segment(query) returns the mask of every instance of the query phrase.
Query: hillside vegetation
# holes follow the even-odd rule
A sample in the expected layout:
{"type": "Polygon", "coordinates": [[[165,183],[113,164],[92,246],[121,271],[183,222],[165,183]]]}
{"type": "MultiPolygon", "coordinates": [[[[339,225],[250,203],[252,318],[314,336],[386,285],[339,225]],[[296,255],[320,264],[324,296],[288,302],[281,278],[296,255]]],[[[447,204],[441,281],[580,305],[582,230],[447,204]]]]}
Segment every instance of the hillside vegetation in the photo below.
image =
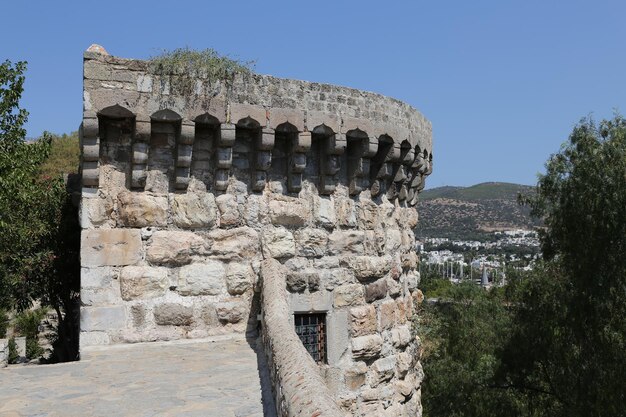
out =
{"type": "Polygon", "coordinates": [[[424,191],[420,196],[418,207],[420,215],[420,222],[418,228],[418,237],[444,237],[468,239],[483,239],[489,232],[519,228],[530,229],[541,224],[535,220],[531,219],[529,208],[520,206],[517,201],[518,194],[530,194],[534,193],[534,187],[510,183],[492,182],[478,184],[470,187],[443,186],[424,191]]]}

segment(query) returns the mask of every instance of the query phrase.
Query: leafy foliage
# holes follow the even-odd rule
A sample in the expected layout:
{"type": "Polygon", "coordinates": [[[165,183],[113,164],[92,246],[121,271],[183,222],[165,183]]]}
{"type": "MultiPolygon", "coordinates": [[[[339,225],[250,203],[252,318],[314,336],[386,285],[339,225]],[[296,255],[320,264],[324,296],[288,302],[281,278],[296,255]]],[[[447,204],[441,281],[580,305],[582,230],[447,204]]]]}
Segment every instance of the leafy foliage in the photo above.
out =
{"type": "Polygon", "coordinates": [[[45,178],[58,178],[68,174],[77,174],[79,165],[80,152],[78,132],[75,131],[69,134],[55,135],[51,134],[51,148],[48,158],[42,164],[40,169],[41,175],[45,178]]]}
{"type": "Polygon", "coordinates": [[[13,337],[8,340],[8,363],[10,364],[14,364],[18,362],[19,360],[19,355],[17,351],[17,345],[14,337],[13,337]]]}
{"type": "Polygon", "coordinates": [[[0,338],[5,338],[6,336],[7,331],[9,327],[10,321],[6,311],[0,309],[0,338]]]}
{"type": "Polygon", "coordinates": [[[33,359],[41,356],[44,352],[43,348],[39,345],[39,327],[45,315],[45,310],[40,308],[36,309],[28,310],[17,315],[15,319],[15,330],[21,335],[26,337],[26,358],[33,359]]]}

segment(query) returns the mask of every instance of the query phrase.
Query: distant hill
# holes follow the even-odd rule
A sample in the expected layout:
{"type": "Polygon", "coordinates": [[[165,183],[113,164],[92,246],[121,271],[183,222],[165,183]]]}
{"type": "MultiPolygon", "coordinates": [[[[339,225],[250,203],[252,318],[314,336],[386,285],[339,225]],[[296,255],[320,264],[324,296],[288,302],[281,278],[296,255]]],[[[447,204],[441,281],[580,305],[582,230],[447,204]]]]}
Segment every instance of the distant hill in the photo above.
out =
{"type": "Polygon", "coordinates": [[[467,239],[483,239],[489,232],[519,228],[530,229],[540,224],[529,217],[529,209],[518,205],[517,198],[519,193],[528,194],[534,191],[535,187],[509,183],[489,182],[467,187],[444,186],[423,191],[420,195],[420,200],[417,206],[420,220],[417,231],[418,237],[447,237],[467,239]]]}

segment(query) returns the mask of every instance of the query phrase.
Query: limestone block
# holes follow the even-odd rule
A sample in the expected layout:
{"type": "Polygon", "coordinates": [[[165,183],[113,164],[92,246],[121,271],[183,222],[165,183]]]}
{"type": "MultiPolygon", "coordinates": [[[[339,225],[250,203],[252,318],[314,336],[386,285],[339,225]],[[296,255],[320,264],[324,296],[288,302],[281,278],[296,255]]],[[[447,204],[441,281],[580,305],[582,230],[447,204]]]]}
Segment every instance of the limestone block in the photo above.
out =
{"type": "MultiPolygon", "coordinates": [[[[413,365],[413,358],[411,354],[407,352],[402,352],[396,355],[397,360],[396,363],[396,369],[398,378],[404,378],[409,370],[413,365]]],[[[413,387],[411,385],[411,390],[413,387]]]]}
{"type": "Polygon", "coordinates": [[[327,233],[324,230],[309,228],[297,230],[294,234],[296,242],[297,256],[314,257],[320,257],[324,255],[327,249],[328,237],[327,233]]]}
{"type": "Polygon", "coordinates": [[[351,390],[356,390],[360,388],[365,382],[366,375],[367,371],[367,365],[363,362],[356,362],[352,367],[348,368],[345,372],[345,382],[347,387],[351,390]]]}
{"type": "Polygon", "coordinates": [[[382,348],[383,340],[379,334],[375,334],[373,335],[369,335],[357,337],[352,339],[352,348],[353,358],[356,360],[362,359],[366,360],[370,360],[375,358],[379,356],[382,348]]]}
{"type": "Polygon", "coordinates": [[[208,236],[212,244],[210,248],[210,254],[225,259],[233,259],[240,258],[249,259],[258,254],[259,246],[259,242],[258,233],[253,229],[249,227],[241,227],[227,230],[215,230],[210,232],[208,236]]]}
{"type": "Polygon", "coordinates": [[[274,228],[268,227],[263,230],[262,235],[262,247],[263,253],[266,258],[270,257],[277,258],[286,258],[295,256],[295,241],[292,233],[283,228],[274,228]]]}
{"type": "Polygon", "coordinates": [[[198,228],[211,227],[216,223],[217,215],[217,206],[213,194],[207,193],[199,194],[193,193],[174,195],[172,206],[172,219],[175,225],[182,228],[198,228]]]}
{"type": "Polygon", "coordinates": [[[148,194],[135,192],[124,191],[119,193],[117,198],[118,220],[121,225],[128,227],[145,227],[149,226],[162,227],[167,225],[168,202],[166,196],[152,196],[148,194]]]}
{"type": "Polygon", "coordinates": [[[311,210],[307,201],[303,199],[296,198],[282,197],[280,200],[276,199],[269,201],[269,207],[271,220],[274,225],[293,226],[302,226],[308,223],[311,216],[311,210]]]}
{"type": "Polygon", "coordinates": [[[373,305],[365,305],[350,309],[350,314],[351,334],[353,337],[366,335],[376,333],[377,329],[377,318],[376,311],[373,305]]]}
{"type": "Polygon", "coordinates": [[[381,299],[385,298],[387,294],[387,280],[383,278],[376,281],[370,284],[366,285],[365,290],[365,298],[366,302],[370,303],[375,301],[381,299]]]}
{"type": "Polygon", "coordinates": [[[263,201],[262,196],[256,195],[250,195],[247,199],[246,204],[244,208],[244,217],[247,225],[251,227],[257,228],[261,228],[261,205],[263,201]]]}
{"type": "Polygon", "coordinates": [[[409,317],[407,315],[407,306],[404,299],[403,298],[399,298],[395,301],[397,306],[396,315],[396,323],[401,324],[405,323],[409,317]]]}
{"type": "Polygon", "coordinates": [[[254,281],[254,272],[249,263],[230,262],[226,268],[226,284],[229,295],[237,295],[245,293],[251,286],[254,281]]]}
{"type": "Polygon", "coordinates": [[[400,296],[402,291],[402,287],[399,282],[390,277],[386,277],[388,293],[389,293],[389,297],[396,298],[400,296]]]}
{"type": "Polygon", "coordinates": [[[357,205],[357,224],[360,229],[372,230],[377,227],[379,222],[378,217],[378,207],[375,203],[370,200],[362,200],[357,205]]]}
{"type": "Polygon", "coordinates": [[[230,194],[222,194],[215,199],[220,212],[220,227],[225,228],[229,228],[241,226],[243,223],[243,217],[239,209],[239,205],[237,202],[236,197],[230,194]]]}
{"type": "Polygon", "coordinates": [[[80,324],[81,331],[104,331],[124,328],[126,325],[126,314],[124,306],[110,306],[108,307],[81,307],[80,324]]]}
{"type": "Polygon", "coordinates": [[[178,303],[161,303],[163,304],[156,305],[154,309],[154,315],[155,323],[159,325],[188,326],[192,324],[193,320],[193,308],[189,306],[185,306],[178,303]]]}
{"type": "Polygon", "coordinates": [[[346,227],[356,227],[357,223],[356,218],[356,212],[355,205],[354,201],[348,198],[344,197],[339,197],[335,199],[335,206],[337,222],[338,225],[346,227]]]}
{"type": "Polygon", "coordinates": [[[407,208],[400,208],[400,211],[398,221],[399,224],[402,229],[413,229],[417,226],[419,218],[417,210],[415,208],[411,208],[405,207],[407,208]]]}
{"type": "Polygon", "coordinates": [[[172,231],[156,231],[152,236],[147,247],[146,260],[151,263],[159,265],[180,265],[190,263],[192,256],[200,254],[204,252],[204,240],[200,237],[192,232],[172,231]]]}
{"type": "Polygon", "coordinates": [[[88,306],[109,305],[118,303],[120,297],[119,288],[110,285],[102,288],[81,288],[80,295],[80,299],[81,305],[88,306]]]}
{"type": "Polygon", "coordinates": [[[343,268],[337,268],[329,271],[324,270],[319,272],[320,280],[325,288],[330,291],[339,286],[350,283],[356,283],[356,280],[352,274],[347,270],[343,268]]]}
{"type": "Polygon", "coordinates": [[[334,203],[330,199],[322,197],[313,196],[314,206],[314,218],[317,225],[327,228],[331,228],[335,226],[336,219],[334,203]]]}
{"type": "Polygon", "coordinates": [[[201,317],[205,324],[211,327],[216,327],[219,323],[215,304],[210,303],[203,306],[201,310],[201,317]]]}
{"type": "Polygon", "coordinates": [[[112,279],[117,279],[118,273],[118,268],[108,267],[85,268],[84,266],[81,270],[81,288],[95,288],[110,287],[112,279]]]}
{"type": "Polygon", "coordinates": [[[407,346],[411,339],[411,334],[410,329],[408,325],[403,325],[392,329],[391,331],[391,335],[393,346],[399,349],[401,349],[407,346]]]}
{"type": "Polygon", "coordinates": [[[417,268],[419,262],[419,258],[417,254],[413,251],[412,250],[404,254],[402,254],[401,259],[402,267],[405,269],[413,269],[417,268]]]}
{"type": "Polygon", "coordinates": [[[225,323],[237,323],[245,319],[247,314],[247,308],[245,303],[241,301],[225,301],[217,304],[216,308],[217,316],[220,322],[225,323]]]}
{"type": "Polygon", "coordinates": [[[178,286],[176,290],[180,295],[187,296],[210,295],[218,295],[224,292],[226,272],[222,262],[207,260],[202,263],[194,263],[180,267],[178,275],[178,286]]]}
{"type": "Polygon", "coordinates": [[[4,338],[6,339],[0,339],[0,368],[5,368],[8,364],[8,339],[4,338]]]}
{"type": "Polygon", "coordinates": [[[357,279],[364,281],[382,277],[392,268],[393,264],[391,256],[374,257],[366,256],[355,256],[351,257],[348,257],[342,260],[354,274],[357,279]]]}
{"type": "Polygon", "coordinates": [[[383,330],[391,329],[397,322],[397,305],[395,301],[391,300],[384,302],[380,304],[379,309],[379,315],[380,329],[383,330]]]}
{"type": "Polygon", "coordinates": [[[334,230],[329,236],[328,248],[331,254],[362,254],[364,251],[364,232],[354,230],[348,231],[334,230]]]}
{"type": "Polygon", "coordinates": [[[81,331],[79,337],[79,343],[81,348],[89,346],[95,346],[106,345],[110,344],[110,336],[106,332],[102,331],[81,331]]]}
{"type": "Polygon", "coordinates": [[[334,307],[339,307],[348,306],[359,305],[364,303],[364,290],[362,284],[348,284],[337,287],[333,292],[334,300],[334,307]]]}
{"type": "Polygon", "coordinates": [[[394,388],[396,392],[397,393],[403,397],[401,401],[404,402],[404,399],[412,394],[413,390],[412,381],[398,380],[393,382],[394,388]]]}
{"type": "Polygon", "coordinates": [[[286,283],[287,287],[290,292],[303,292],[307,288],[308,282],[307,278],[307,274],[303,273],[293,272],[288,272],[286,279],[286,283]]]}
{"type": "Polygon", "coordinates": [[[400,248],[402,244],[402,234],[399,230],[391,229],[387,229],[385,235],[385,253],[390,254],[396,254],[400,248]]]}
{"type": "Polygon", "coordinates": [[[408,290],[411,291],[416,290],[419,282],[419,278],[417,274],[413,272],[410,272],[406,274],[405,279],[406,285],[408,290]]]}
{"type": "Polygon", "coordinates": [[[142,244],[139,230],[121,229],[111,229],[101,230],[84,230],[81,234],[81,266],[86,267],[109,266],[119,266],[136,264],[141,261],[142,255],[142,244]]]}
{"type": "Polygon", "coordinates": [[[369,375],[369,385],[372,387],[377,387],[380,383],[388,381],[393,377],[395,373],[396,363],[396,357],[392,355],[388,357],[382,358],[377,360],[373,363],[371,371],[369,375]]]}
{"type": "Polygon", "coordinates": [[[146,316],[147,310],[145,306],[141,304],[137,304],[132,306],[131,305],[130,314],[132,321],[133,327],[138,328],[144,326],[146,322],[146,316]]]}
{"type": "Polygon", "coordinates": [[[320,279],[319,274],[315,273],[310,273],[312,274],[308,274],[308,287],[310,292],[314,292],[319,290],[320,286],[320,279]]]}
{"type": "Polygon", "coordinates": [[[113,209],[113,202],[110,196],[102,198],[98,197],[90,198],[81,198],[79,216],[81,228],[85,229],[105,225],[113,226],[114,222],[112,217],[113,209]]]}
{"type": "Polygon", "coordinates": [[[141,266],[127,266],[121,270],[120,277],[120,287],[122,299],[127,301],[139,298],[154,298],[164,295],[168,286],[168,278],[167,269],[141,266]]]}

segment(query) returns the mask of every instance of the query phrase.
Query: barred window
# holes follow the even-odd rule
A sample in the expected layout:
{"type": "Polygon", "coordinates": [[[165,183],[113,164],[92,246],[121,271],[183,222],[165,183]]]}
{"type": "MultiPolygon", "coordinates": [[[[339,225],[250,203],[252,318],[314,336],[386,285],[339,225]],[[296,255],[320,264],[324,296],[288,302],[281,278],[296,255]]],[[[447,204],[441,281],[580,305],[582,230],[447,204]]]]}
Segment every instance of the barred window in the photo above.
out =
{"type": "Polygon", "coordinates": [[[326,353],[327,349],[326,342],[326,313],[316,313],[314,314],[295,314],[294,317],[295,328],[296,332],[306,349],[317,363],[327,363],[326,353]]]}

